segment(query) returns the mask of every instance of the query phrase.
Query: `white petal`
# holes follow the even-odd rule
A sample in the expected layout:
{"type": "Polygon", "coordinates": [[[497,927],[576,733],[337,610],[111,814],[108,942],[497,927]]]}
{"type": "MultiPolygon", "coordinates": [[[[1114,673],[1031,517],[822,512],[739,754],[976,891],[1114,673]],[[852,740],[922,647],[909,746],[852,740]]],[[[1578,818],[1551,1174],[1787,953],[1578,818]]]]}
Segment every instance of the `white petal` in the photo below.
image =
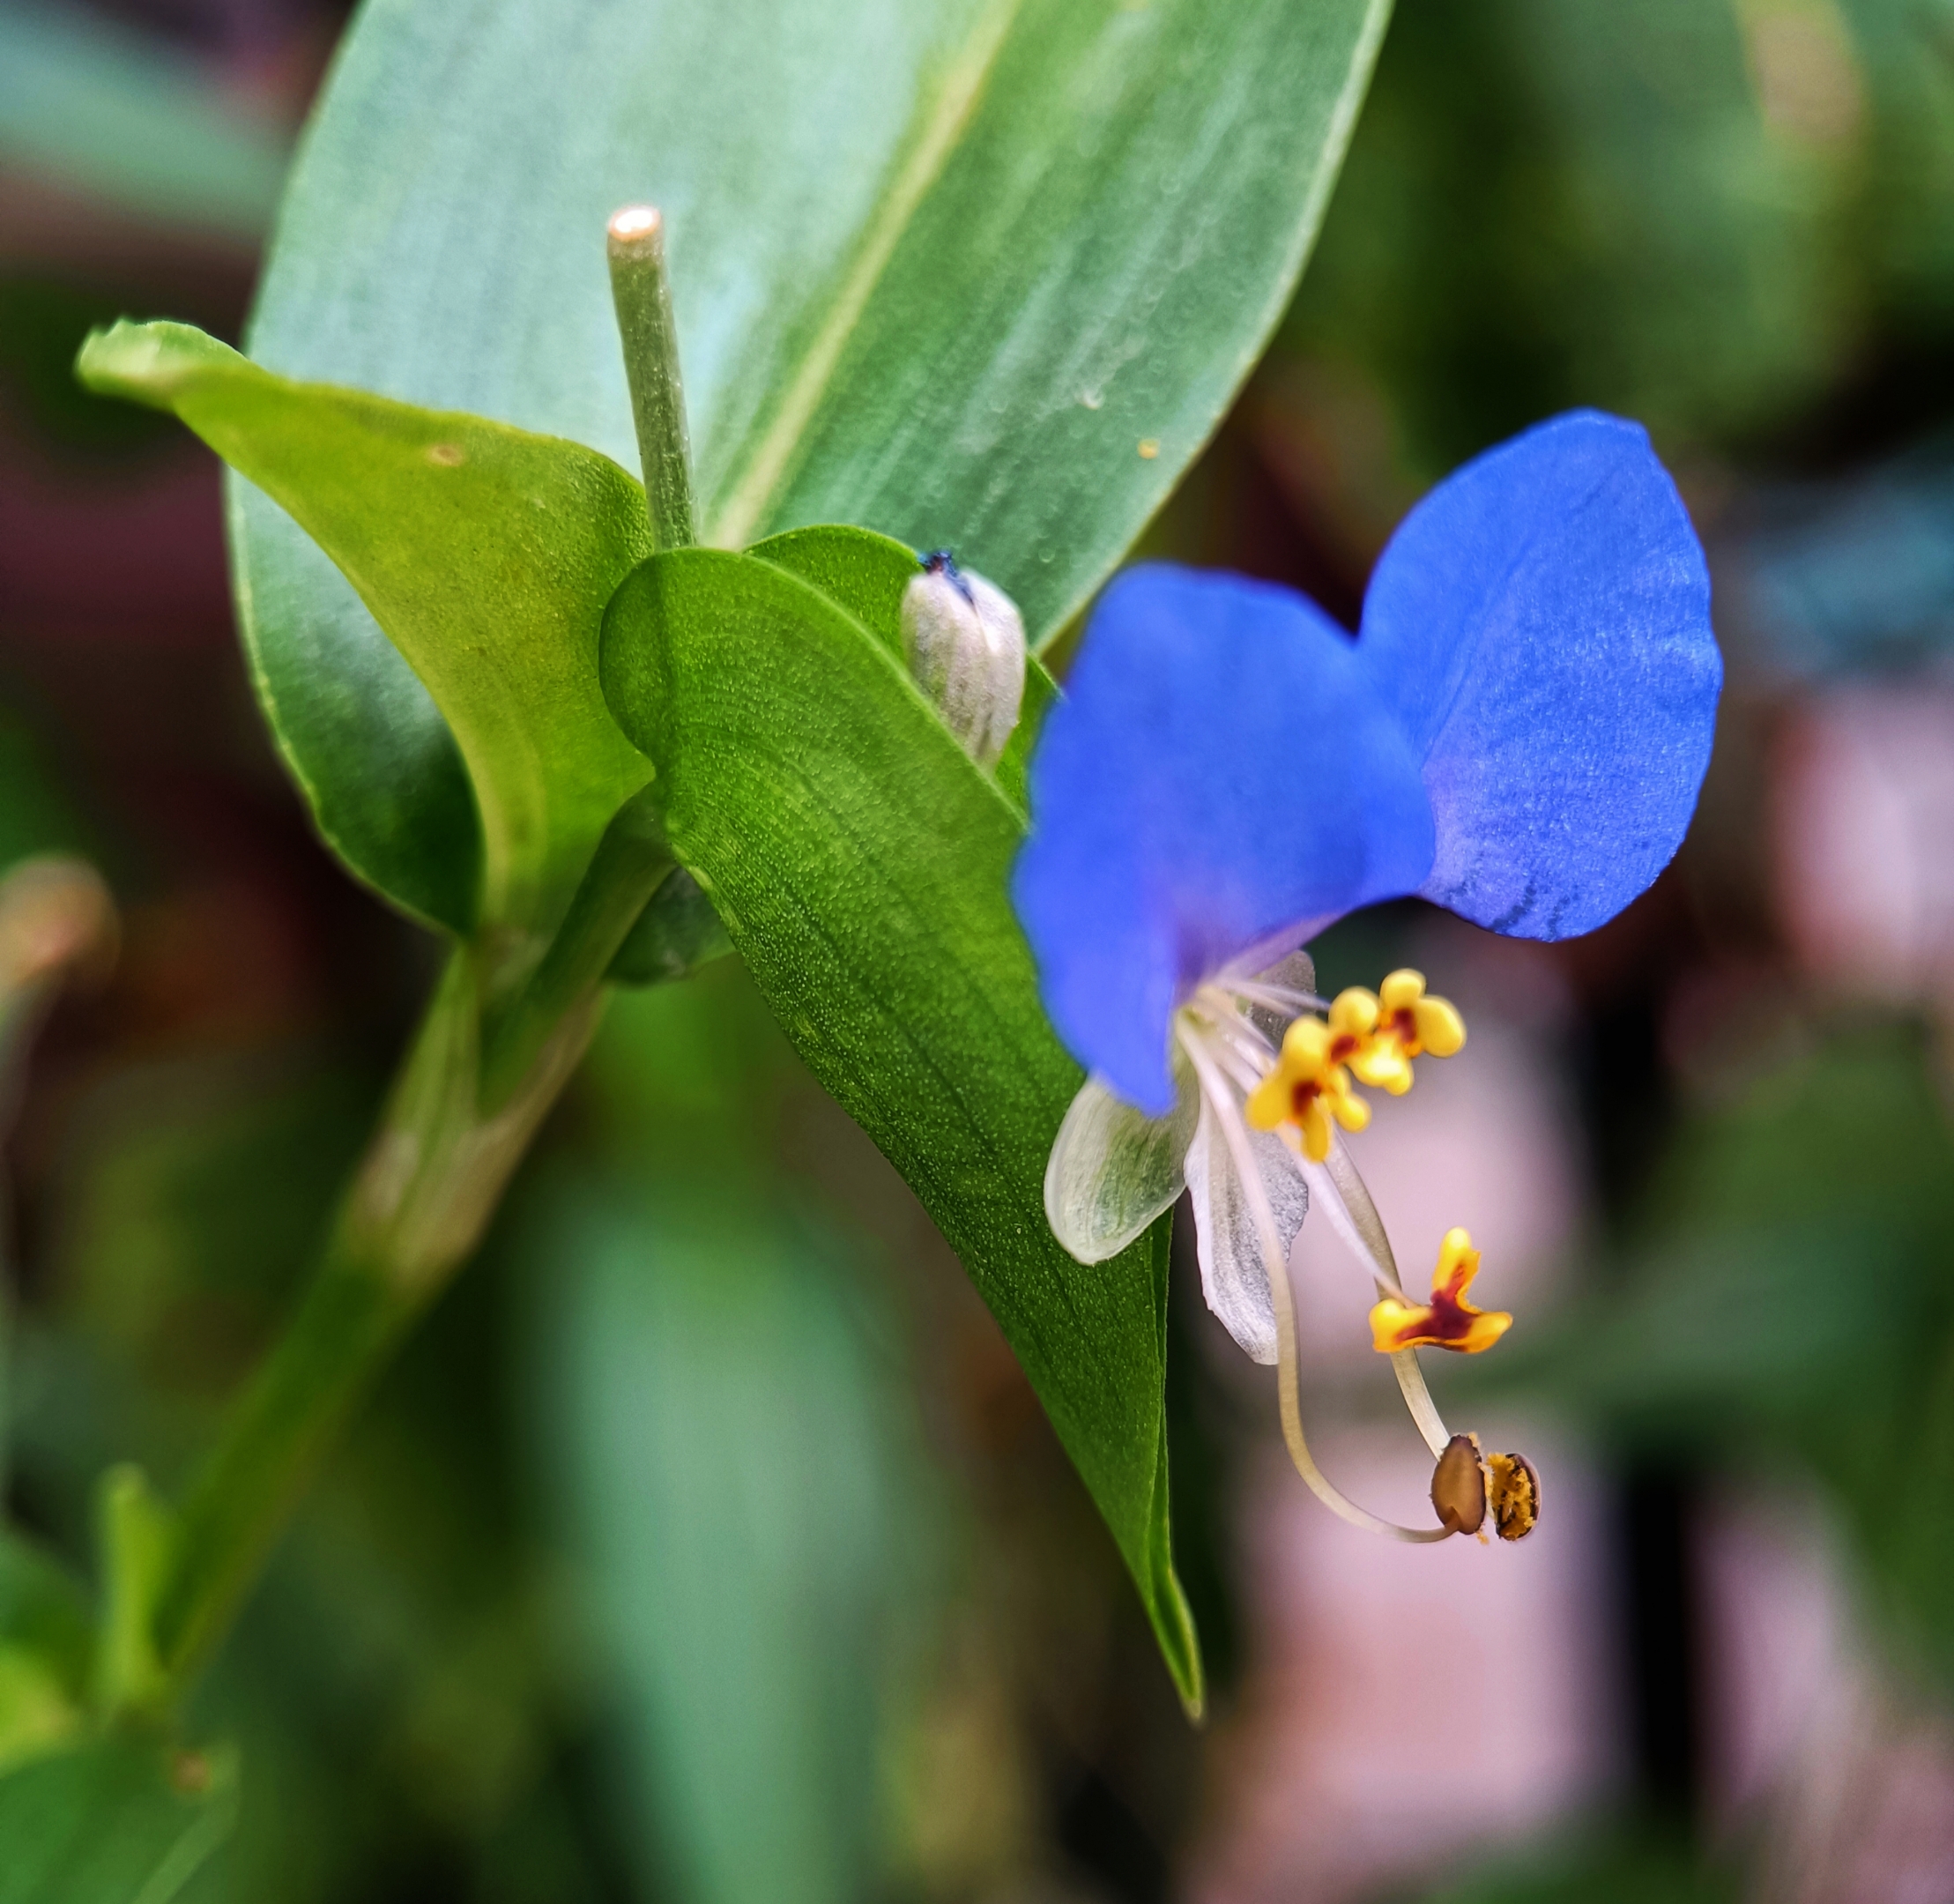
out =
{"type": "Polygon", "coordinates": [[[1195,1122],[1199,1091],[1191,1075],[1177,1062],[1178,1106],[1164,1118],[1149,1119],[1117,1097],[1097,1075],[1090,1077],[1074,1099],[1052,1147],[1044,1181],[1044,1201],[1049,1222],[1063,1247],[1081,1262],[1097,1262],[1115,1255],[1175,1201],[1183,1188],[1183,1161],[1195,1122]]]}
{"type": "MultiPolygon", "coordinates": [[[[1258,1229],[1224,1134],[1204,1099],[1194,1141],[1186,1156],[1185,1174],[1192,1204],[1204,1294],[1208,1305],[1238,1345],[1256,1362],[1270,1365],[1277,1361],[1276,1328],[1268,1278],[1258,1229]]],[[[1308,1209],[1308,1194],[1295,1157],[1274,1134],[1250,1130],[1247,1134],[1286,1260],[1308,1209]]]]}

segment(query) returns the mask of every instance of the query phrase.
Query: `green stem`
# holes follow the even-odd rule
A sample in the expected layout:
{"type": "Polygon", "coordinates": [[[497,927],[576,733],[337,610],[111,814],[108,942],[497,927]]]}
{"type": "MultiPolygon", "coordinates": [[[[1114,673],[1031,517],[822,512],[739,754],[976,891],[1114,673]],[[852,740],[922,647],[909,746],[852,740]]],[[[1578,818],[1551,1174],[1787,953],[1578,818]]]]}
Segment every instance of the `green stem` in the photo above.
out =
{"type": "Polygon", "coordinates": [[[614,213],[607,227],[607,249],[616,315],[621,338],[654,543],[658,552],[691,546],[696,541],[687,423],[669,281],[665,264],[663,219],[656,207],[631,206],[614,213]]]}
{"type": "Polygon", "coordinates": [[[539,964],[511,1003],[491,1017],[483,1035],[480,1102],[484,1113],[494,1112],[516,1090],[565,1013],[601,983],[620,948],[660,885],[677,865],[666,841],[654,789],[647,786],[619,809],[602,837],[561,927],[539,964]]]}
{"type": "MultiPolygon", "coordinates": [[[[473,1249],[522,1155],[588,1044],[603,1002],[605,973],[674,863],[648,789],[614,815],[551,947],[511,1000],[489,981],[491,959],[484,947],[458,947],[447,965],[368,1149],[349,1186],[315,1276],[281,1339],[234,1405],[219,1442],[173,1521],[150,1509],[138,1481],[126,1476],[105,1499],[106,1545],[135,1603],[120,1614],[133,1640],[104,1649],[109,1703],[133,1704],[182,1690],[227,1626],[296,1505],[409,1327],[473,1249]]],[[[607,248],[655,546],[664,551],[695,541],[685,409],[659,213],[637,206],[611,219],[607,248]]]]}
{"type": "Polygon", "coordinates": [[[481,1110],[480,981],[473,952],[457,949],[439,984],[371,1144],[348,1187],[319,1268],[280,1341],[234,1406],[218,1446],[196,1479],[178,1516],[154,1604],[155,1650],[171,1683],[180,1691],[227,1625],[293,1508],[405,1332],[473,1248],[533,1134],[586,1046],[601,1006],[601,992],[589,989],[537,1044],[526,1067],[498,1109],[481,1110]]]}

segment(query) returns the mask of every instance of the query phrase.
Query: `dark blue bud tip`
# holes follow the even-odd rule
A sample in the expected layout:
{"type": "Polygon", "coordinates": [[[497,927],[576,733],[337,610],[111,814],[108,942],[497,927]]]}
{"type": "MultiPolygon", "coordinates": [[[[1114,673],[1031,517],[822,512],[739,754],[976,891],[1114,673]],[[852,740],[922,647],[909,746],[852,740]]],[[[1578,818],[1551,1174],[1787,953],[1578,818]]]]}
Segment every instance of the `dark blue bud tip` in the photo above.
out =
{"type": "Polygon", "coordinates": [[[929,552],[919,558],[920,566],[926,572],[943,576],[956,588],[966,602],[974,607],[974,593],[957,565],[950,550],[943,548],[929,552]]]}

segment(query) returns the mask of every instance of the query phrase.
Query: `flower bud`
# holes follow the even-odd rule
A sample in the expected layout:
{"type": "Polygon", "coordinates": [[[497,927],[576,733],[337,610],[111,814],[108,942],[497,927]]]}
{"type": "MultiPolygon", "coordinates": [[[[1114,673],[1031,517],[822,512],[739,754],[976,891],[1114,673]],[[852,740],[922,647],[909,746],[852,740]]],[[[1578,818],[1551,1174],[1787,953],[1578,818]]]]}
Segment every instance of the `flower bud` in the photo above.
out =
{"type": "Polygon", "coordinates": [[[912,676],[968,753],[982,766],[992,767],[1000,756],[1019,717],[1025,680],[1026,646],[1022,619],[1012,600],[976,573],[960,569],[947,549],[924,557],[921,572],[905,588],[901,614],[904,654],[912,676]]]}

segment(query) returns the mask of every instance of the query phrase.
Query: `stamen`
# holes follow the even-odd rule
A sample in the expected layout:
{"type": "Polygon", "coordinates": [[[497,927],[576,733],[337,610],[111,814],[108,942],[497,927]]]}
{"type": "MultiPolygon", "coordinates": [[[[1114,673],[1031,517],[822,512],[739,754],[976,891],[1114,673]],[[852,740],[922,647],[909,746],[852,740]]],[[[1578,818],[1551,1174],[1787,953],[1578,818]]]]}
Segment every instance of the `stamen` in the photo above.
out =
{"type": "Polygon", "coordinates": [[[1462,1534],[1478,1534],[1488,1508],[1486,1475],[1475,1437],[1463,1434],[1452,1437],[1438,1458],[1431,1484],[1430,1499],[1441,1521],[1462,1534]]]}
{"type": "Polygon", "coordinates": [[[1511,1318],[1463,1305],[1463,1290],[1478,1260],[1462,1230],[1448,1234],[1430,1305],[1408,1304],[1386,1231],[1372,1199],[1332,1120],[1356,1130],[1368,1121],[1368,1106],[1349,1090],[1346,1067],[1398,1095],[1410,1087],[1413,1058],[1450,1056],[1464,1043],[1464,1023],[1448,1001],[1425,995],[1423,975],[1407,970],[1391,973],[1378,994],[1350,987],[1328,1004],[1312,993],[1265,980],[1229,978],[1203,984],[1180,1010],[1176,1031],[1230,1150],[1262,1253],[1276,1327],[1281,1417],[1291,1460],[1314,1494],[1351,1525],[1419,1543],[1478,1528],[1490,1513],[1502,1539],[1522,1539],[1537,1521],[1539,1491],[1535,1472],[1519,1455],[1481,1455],[1475,1438],[1450,1435],[1426,1384],[1414,1346],[1391,1347],[1431,1314],[1431,1339],[1441,1346],[1474,1349],[1495,1340],[1511,1318]],[[1249,1122],[1279,1135],[1295,1155],[1313,1202],[1369,1273],[1380,1298],[1371,1314],[1377,1346],[1387,1353],[1412,1421],[1437,1461],[1431,1494],[1442,1527],[1419,1531],[1381,1520],[1353,1504],[1326,1478],[1310,1452],[1301,1425],[1294,1297],[1281,1235],[1231,1085],[1244,1093],[1249,1122]],[[1437,1313],[1443,1299],[1470,1324],[1469,1338],[1437,1313]],[[1257,1019],[1254,1008],[1292,1015],[1286,1030],[1257,1019]]]}
{"type": "MultiPolygon", "coordinates": [[[[1321,1209],[1343,1240],[1366,1265],[1380,1294],[1402,1298],[1402,1289],[1388,1237],[1368,1188],[1340,1139],[1334,1142],[1322,1164],[1304,1161],[1304,1173],[1315,1206],[1321,1209]]],[[[1442,1456],[1452,1438],[1430,1394],[1414,1349],[1392,1352],[1391,1366],[1414,1424],[1434,1457],[1442,1456]]]]}
{"type": "Polygon", "coordinates": [[[1274,1051],[1256,1028],[1234,1010],[1231,1004],[1220,1016],[1208,1021],[1210,1028],[1226,1042],[1230,1048],[1252,1063],[1258,1083],[1276,1060],[1274,1051]]]}
{"type": "Polygon", "coordinates": [[[1538,1524],[1540,1501],[1538,1476],[1531,1463],[1519,1454],[1482,1451],[1476,1434],[1454,1436],[1437,1461],[1430,1494],[1440,1521],[1460,1533],[1484,1535],[1480,1531],[1490,1513],[1499,1539],[1510,1543],[1526,1538],[1538,1524]]]}
{"type": "Polygon", "coordinates": [[[1351,1525],[1406,1542],[1425,1543],[1447,1538],[1454,1530],[1450,1525],[1416,1530],[1376,1517],[1350,1501],[1322,1474],[1308,1447],[1301,1424],[1295,1315],[1288,1268],[1276,1223],[1252,1156],[1248,1134],[1207,1039],[1189,1026],[1183,1030],[1182,1043],[1195,1070],[1210,1112],[1218,1121],[1243,1186],[1262,1249],[1277,1328],[1280,1413],[1285,1441],[1298,1473],[1319,1500],[1351,1525]]]}
{"type": "Polygon", "coordinates": [[[1224,1075],[1245,1093],[1254,1090],[1259,1081],[1259,1075],[1246,1054],[1230,1045],[1218,1031],[1218,1028],[1209,1027],[1199,1034],[1210,1041],[1209,1057],[1224,1075]]]}

